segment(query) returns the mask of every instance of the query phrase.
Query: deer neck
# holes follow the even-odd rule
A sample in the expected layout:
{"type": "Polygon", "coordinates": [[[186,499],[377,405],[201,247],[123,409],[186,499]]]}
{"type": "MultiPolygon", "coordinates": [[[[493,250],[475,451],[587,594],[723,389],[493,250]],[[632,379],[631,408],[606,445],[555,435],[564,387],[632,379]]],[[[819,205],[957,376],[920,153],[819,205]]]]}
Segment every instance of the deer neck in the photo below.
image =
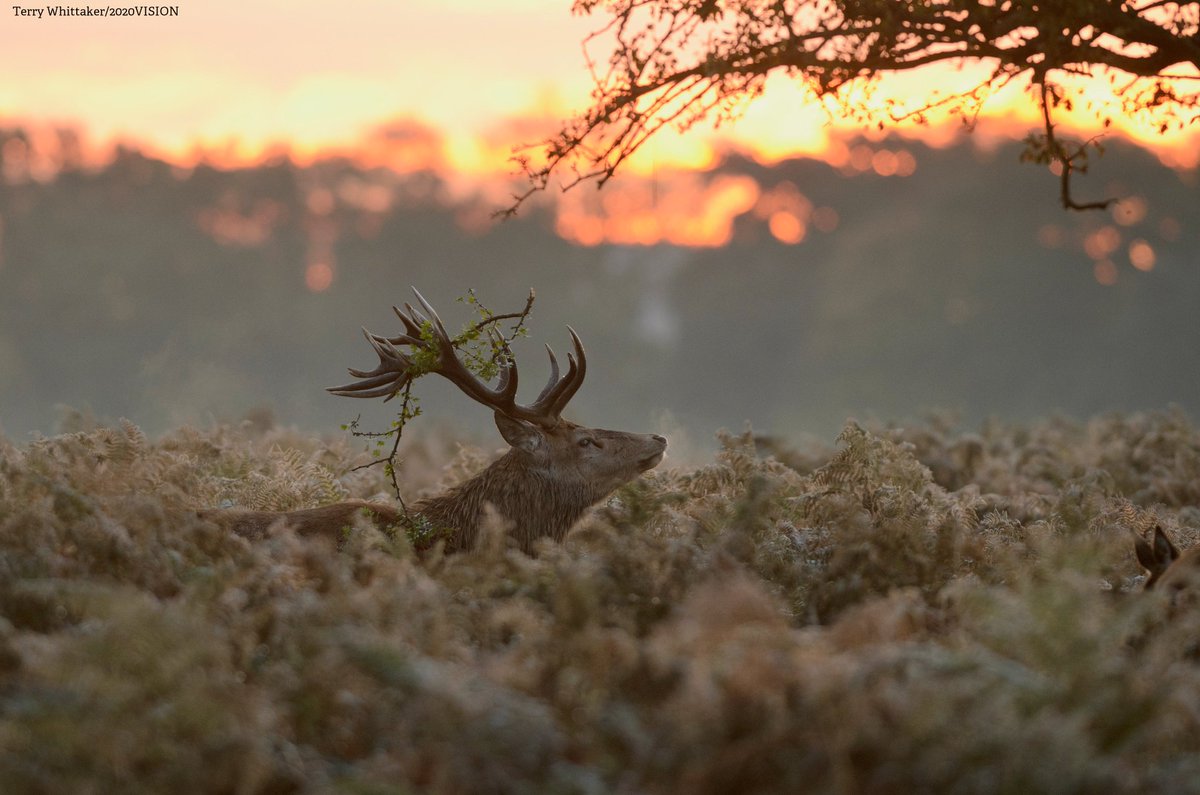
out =
{"type": "Polygon", "coordinates": [[[529,551],[536,539],[544,537],[559,540],[591,505],[603,498],[592,484],[579,480],[566,480],[552,476],[549,472],[530,467],[517,452],[511,450],[476,476],[440,495],[424,500],[414,507],[432,526],[446,530],[448,552],[472,548],[489,504],[502,519],[513,523],[512,534],[524,550],[529,551]]]}

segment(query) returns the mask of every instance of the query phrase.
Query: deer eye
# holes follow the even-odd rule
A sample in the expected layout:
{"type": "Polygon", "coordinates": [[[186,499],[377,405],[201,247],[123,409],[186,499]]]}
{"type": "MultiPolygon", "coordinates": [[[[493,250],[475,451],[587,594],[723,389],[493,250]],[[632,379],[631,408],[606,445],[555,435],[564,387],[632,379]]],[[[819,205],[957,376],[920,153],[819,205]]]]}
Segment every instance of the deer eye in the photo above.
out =
{"type": "Polygon", "coordinates": [[[595,442],[591,439],[586,437],[579,440],[578,445],[581,448],[586,448],[595,445],[595,442]]]}

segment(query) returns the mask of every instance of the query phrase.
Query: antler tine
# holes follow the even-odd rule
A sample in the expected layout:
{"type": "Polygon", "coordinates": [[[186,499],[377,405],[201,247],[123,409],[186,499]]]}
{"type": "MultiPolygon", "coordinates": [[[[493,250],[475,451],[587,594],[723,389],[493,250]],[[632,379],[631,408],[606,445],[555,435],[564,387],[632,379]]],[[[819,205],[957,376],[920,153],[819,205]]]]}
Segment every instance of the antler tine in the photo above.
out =
{"type": "Polygon", "coordinates": [[[420,346],[424,342],[418,337],[414,337],[408,334],[402,334],[394,337],[386,337],[373,335],[379,340],[384,341],[393,346],[400,345],[411,345],[420,346]]]}
{"type": "Polygon", "coordinates": [[[587,365],[585,350],[579,337],[573,328],[568,324],[567,328],[576,354],[574,359],[568,353],[568,374],[563,379],[565,386],[563,390],[553,403],[552,410],[557,414],[563,410],[581,386],[586,376],[587,365]]]}
{"type": "MultiPolygon", "coordinates": [[[[393,311],[405,326],[405,332],[407,336],[419,339],[421,330],[420,325],[415,319],[404,313],[400,308],[393,305],[393,311]]],[[[410,313],[414,310],[407,303],[405,306],[410,313]]]]}
{"type": "Polygon", "coordinates": [[[430,320],[434,325],[439,336],[443,340],[449,342],[449,336],[439,316],[436,311],[414,286],[412,290],[418,301],[428,315],[430,320]]]}
{"type": "Polygon", "coordinates": [[[409,379],[406,377],[395,378],[390,382],[373,389],[360,388],[362,384],[355,384],[353,390],[343,389],[329,389],[330,393],[341,396],[360,398],[369,398],[384,397],[384,402],[391,401],[404,387],[409,379]]]}
{"type": "Polygon", "coordinates": [[[406,329],[405,333],[392,337],[387,337],[368,332],[368,340],[375,340],[386,343],[391,346],[404,345],[411,345],[420,346],[424,344],[420,336],[420,329],[412,323],[412,321],[399,312],[398,308],[394,307],[393,308],[401,318],[405,320],[406,325],[406,329]]]}
{"type": "Polygon", "coordinates": [[[586,355],[580,339],[572,327],[567,326],[575,350],[574,354],[568,353],[568,371],[559,381],[557,377],[557,365],[551,352],[554,383],[548,383],[535,404],[540,409],[550,416],[558,416],[581,386],[586,374],[586,355]]]}
{"type": "Polygon", "coordinates": [[[349,374],[362,380],[338,387],[333,387],[326,389],[333,394],[350,397],[371,398],[387,395],[385,402],[395,396],[410,378],[408,370],[411,365],[411,359],[396,348],[391,340],[375,335],[363,328],[363,333],[381,360],[375,370],[365,371],[349,368],[349,374]]]}
{"type": "Polygon", "coordinates": [[[381,360],[381,366],[393,361],[406,371],[411,365],[411,358],[401,351],[387,338],[372,333],[364,328],[363,333],[381,360]]]}
{"type": "Polygon", "coordinates": [[[498,383],[496,389],[504,406],[509,407],[509,410],[521,408],[514,403],[518,384],[518,373],[515,362],[507,361],[500,366],[498,383]]]}
{"type": "Polygon", "coordinates": [[[499,378],[496,389],[508,411],[514,411],[519,414],[523,407],[518,406],[515,401],[519,378],[519,374],[515,360],[507,342],[494,328],[490,328],[489,333],[494,345],[498,346],[504,355],[499,362],[499,378]]]}
{"type": "Polygon", "coordinates": [[[414,324],[419,328],[424,324],[429,321],[421,312],[415,309],[411,304],[406,302],[404,306],[405,311],[414,324]]]}
{"type": "Polygon", "coordinates": [[[550,360],[551,372],[548,380],[546,384],[535,400],[534,405],[541,405],[554,388],[558,383],[559,375],[559,366],[555,355],[550,345],[547,343],[545,347],[550,360]]]}

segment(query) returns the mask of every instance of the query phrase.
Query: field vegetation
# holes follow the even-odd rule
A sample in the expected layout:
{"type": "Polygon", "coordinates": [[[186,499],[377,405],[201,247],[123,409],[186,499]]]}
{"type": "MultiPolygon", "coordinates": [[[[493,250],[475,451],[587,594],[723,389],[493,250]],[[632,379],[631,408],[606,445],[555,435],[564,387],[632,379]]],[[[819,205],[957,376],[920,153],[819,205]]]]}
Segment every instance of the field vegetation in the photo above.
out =
{"type": "MultiPolygon", "coordinates": [[[[1200,792],[1200,609],[1141,589],[1132,540],[1161,524],[1183,548],[1200,542],[1200,430],[1180,411],[961,429],[939,416],[901,427],[847,425],[836,442],[799,446],[749,433],[722,435],[720,452],[699,467],[665,463],[594,511],[562,544],[544,543],[533,558],[510,547],[498,520],[471,554],[415,556],[405,539],[354,526],[340,539],[302,539],[282,529],[252,544],[195,517],[196,507],[301,508],[351,497],[384,498],[390,488],[382,469],[351,470],[371,457],[356,439],[313,437],[255,422],[147,437],[130,422],[105,427],[79,420],[60,435],[19,445],[0,437],[0,791],[7,793],[728,793],[1091,793],[1200,792]]],[[[409,444],[400,478],[414,496],[477,471],[490,456],[434,435],[409,444]]]]}

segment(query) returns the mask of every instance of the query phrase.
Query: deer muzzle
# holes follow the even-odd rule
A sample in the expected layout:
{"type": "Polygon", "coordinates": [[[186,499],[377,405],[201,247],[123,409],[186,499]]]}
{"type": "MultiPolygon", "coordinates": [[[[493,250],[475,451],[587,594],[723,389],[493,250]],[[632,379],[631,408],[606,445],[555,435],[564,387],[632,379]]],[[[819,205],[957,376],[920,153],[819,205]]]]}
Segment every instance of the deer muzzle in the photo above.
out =
{"type": "Polygon", "coordinates": [[[637,465],[640,472],[644,472],[654,468],[663,460],[667,446],[667,439],[660,435],[652,433],[649,437],[651,443],[658,448],[644,458],[639,460],[637,465]]]}

